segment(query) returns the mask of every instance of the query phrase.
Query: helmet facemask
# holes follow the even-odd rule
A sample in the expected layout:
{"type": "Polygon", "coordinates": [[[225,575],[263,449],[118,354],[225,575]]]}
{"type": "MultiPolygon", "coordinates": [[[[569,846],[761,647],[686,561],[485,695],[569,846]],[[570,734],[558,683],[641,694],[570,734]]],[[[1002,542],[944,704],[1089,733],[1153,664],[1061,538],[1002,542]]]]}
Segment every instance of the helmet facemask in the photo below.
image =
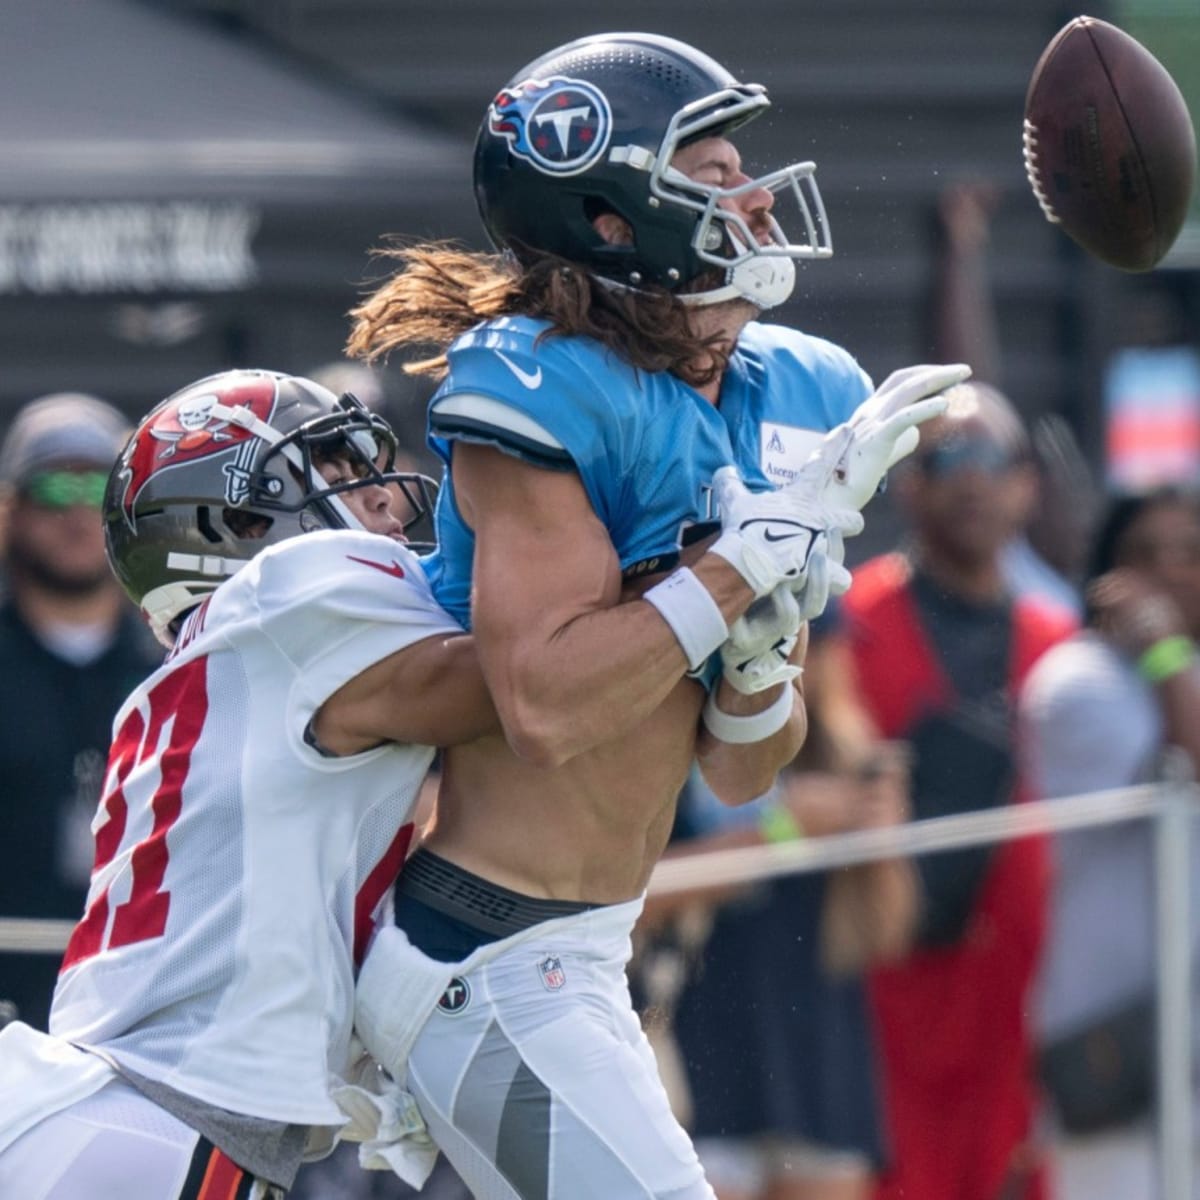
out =
{"type": "MultiPolygon", "coordinates": [[[[252,430],[273,443],[270,450],[261,457],[249,481],[251,508],[267,516],[274,511],[312,517],[312,528],[364,528],[350,508],[339,498],[346,493],[375,485],[397,489],[409,510],[402,518],[406,532],[432,513],[435,484],[425,476],[396,469],[397,438],[388,423],[347,392],[337,402],[337,411],[310,419],[286,435],[278,436],[269,428],[252,430]],[[337,459],[345,462],[352,477],[332,483],[325,479],[319,467],[337,459]]],[[[425,549],[428,543],[411,544],[414,549],[425,549]]]]}
{"type": "Polygon", "coordinates": [[[697,214],[689,249],[699,262],[723,271],[719,287],[681,292],[680,301],[691,306],[703,306],[739,298],[748,300],[761,309],[773,308],[790,297],[795,277],[794,261],[829,258],[833,251],[828,221],[811,162],[794,163],[728,189],[697,181],[671,165],[679,148],[707,137],[724,137],[762,113],[770,104],[760,85],[747,85],[727,89],[686,106],[673,116],[658,154],[649,163],[649,205],[672,205],[697,214]],[[737,208],[738,199],[759,189],[774,195],[784,194],[792,201],[797,225],[804,229],[803,239],[790,242],[773,211],[766,216],[770,241],[764,244],[737,208]]]}

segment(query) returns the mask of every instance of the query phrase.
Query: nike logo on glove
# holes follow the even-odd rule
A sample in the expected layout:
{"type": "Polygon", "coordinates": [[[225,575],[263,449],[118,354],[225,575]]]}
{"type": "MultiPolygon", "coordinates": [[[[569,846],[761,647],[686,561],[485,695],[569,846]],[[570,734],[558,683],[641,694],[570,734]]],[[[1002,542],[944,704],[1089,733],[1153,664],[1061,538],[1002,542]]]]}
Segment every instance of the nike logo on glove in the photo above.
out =
{"type": "MultiPolygon", "coordinates": [[[[772,528],[765,530],[762,535],[764,541],[775,543],[804,535],[814,536],[815,531],[809,527],[798,524],[791,526],[792,531],[788,532],[775,533],[772,528]]],[[[782,525],[786,528],[788,523],[777,518],[753,518],[743,522],[740,528],[744,530],[749,526],[755,524],[766,524],[774,527],[782,525]]]]}
{"type": "Polygon", "coordinates": [[[539,388],[542,382],[542,371],[539,365],[532,373],[523,369],[510,359],[503,352],[496,350],[496,355],[526,388],[533,390],[539,388]]]}
{"type": "Polygon", "coordinates": [[[404,569],[394,560],[390,563],[383,563],[373,560],[369,560],[350,555],[346,555],[347,559],[371,567],[397,579],[403,579],[405,575],[404,569]]]}

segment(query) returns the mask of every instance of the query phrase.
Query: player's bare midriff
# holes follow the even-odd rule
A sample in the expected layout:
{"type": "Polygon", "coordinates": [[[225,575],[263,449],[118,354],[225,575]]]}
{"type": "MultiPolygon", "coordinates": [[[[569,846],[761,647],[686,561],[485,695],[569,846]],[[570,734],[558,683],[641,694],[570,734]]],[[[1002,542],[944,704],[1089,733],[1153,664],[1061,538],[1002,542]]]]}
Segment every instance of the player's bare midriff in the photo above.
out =
{"type": "Polygon", "coordinates": [[[517,758],[502,737],[491,737],[446,751],[436,825],[425,844],[438,855],[501,886],[536,897],[604,903],[622,902],[639,896],[669,837],[677,798],[694,758],[697,723],[704,696],[701,686],[684,679],[655,713],[632,733],[596,748],[555,769],[537,768],[517,758]]]}

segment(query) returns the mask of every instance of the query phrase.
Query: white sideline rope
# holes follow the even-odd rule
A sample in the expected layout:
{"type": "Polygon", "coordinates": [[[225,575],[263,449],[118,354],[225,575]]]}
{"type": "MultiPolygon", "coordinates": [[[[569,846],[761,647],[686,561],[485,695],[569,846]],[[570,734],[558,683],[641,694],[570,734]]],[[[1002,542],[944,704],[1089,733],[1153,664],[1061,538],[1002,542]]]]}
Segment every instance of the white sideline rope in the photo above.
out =
{"type": "Polygon", "coordinates": [[[892,827],[672,857],[659,862],[650,879],[648,891],[653,895],[749,883],[788,874],[817,871],[901,856],[917,855],[1005,841],[1025,836],[1144,818],[1158,813],[1174,785],[1156,784],[1028,803],[913,822],[892,827]]]}
{"type": "Polygon", "coordinates": [[[76,922],[67,920],[24,918],[1,918],[0,923],[0,952],[37,953],[62,953],[76,922]]]}
{"type": "MultiPolygon", "coordinates": [[[[1156,869],[1158,965],[1158,1062],[1159,1156],[1165,1200],[1192,1200],[1192,1096],[1190,1088],[1191,1002],[1191,954],[1187,923],[1192,820],[1200,811],[1200,788],[1194,782],[1178,782],[1107,791],[907,823],[899,826],[748,848],[679,856],[661,861],[651,876],[649,891],[655,895],[748,883],[782,875],[840,867],[899,856],[916,855],[1011,840],[1019,837],[1151,817],[1157,819],[1156,869]]],[[[0,917],[0,952],[62,953],[74,925],[73,921],[0,917]]]]}
{"type": "MultiPolygon", "coordinates": [[[[821,870],[900,856],[915,855],[1004,841],[1029,835],[1144,818],[1158,813],[1171,785],[1147,785],[1048,801],[1034,802],[908,823],[893,827],[812,838],[786,843],[676,856],[659,862],[649,882],[649,894],[661,895],[702,888],[749,883],[788,874],[821,870]]],[[[0,918],[0,952],[61,954],[75,923],[64,919],[0,918]]]]}

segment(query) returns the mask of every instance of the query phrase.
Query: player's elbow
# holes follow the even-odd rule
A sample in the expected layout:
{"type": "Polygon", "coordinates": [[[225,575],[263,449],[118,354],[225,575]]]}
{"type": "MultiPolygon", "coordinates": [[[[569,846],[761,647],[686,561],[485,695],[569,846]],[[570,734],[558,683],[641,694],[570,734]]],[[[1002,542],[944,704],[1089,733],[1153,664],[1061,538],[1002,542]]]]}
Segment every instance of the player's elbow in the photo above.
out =
{"type": "Polygon", "coordinates": [[[547,770],[561,767],[579,752],[576,748],[548,731],[517,727],[505,727],[506,742],[516,756],[533,766],[547,770]]]}
{"type": "Polygon", "coordinates": [[[554,747],[541,743],[526,741],[516,741],[510,737],[508,744],[518,758],[532,766],[542,770],[554,770],[564,765],[572,755],[556,751],[554,747]]]}
{"type": "Polygon", "coordinates": [[[541,769],[553,769],[561,766],[581,751],[569,713],[561,707],[512,697],[502,708],[501,717],[505,738],[510,748],[518,758],[541,769]]]}
{"type": "Polygon", "coordinates": [[[507,743],[515,755],[534,766],[545,769],[556,769],[595,744],[596,739],[587,733],[596,723],[588,714],[588,708],[561,679],[547,673],[540,663],[526,659],[514,659],[500,680],[492,679],[492,693],[507,743]]]}

